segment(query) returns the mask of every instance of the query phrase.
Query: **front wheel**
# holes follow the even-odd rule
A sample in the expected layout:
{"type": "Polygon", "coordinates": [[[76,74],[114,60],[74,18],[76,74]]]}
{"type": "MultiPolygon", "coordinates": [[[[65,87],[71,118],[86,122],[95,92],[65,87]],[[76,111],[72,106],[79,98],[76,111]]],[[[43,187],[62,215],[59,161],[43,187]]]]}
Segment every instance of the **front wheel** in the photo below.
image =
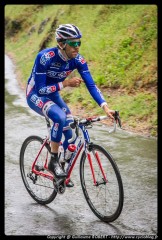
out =
{"type": "Polygon", "coordinates": [[[35,164],[38,169],[44,173],[48,173],[46,169],[44,169],[44,165],[48,155],[49,155],[50,148],[48,144],[45,145],[41,151],[40,150],[41,148],[43,143],[43,139],[37,136],[29,136],[23,143],[20,152],[20,170],[22,179],[27,190],[31,197],[37,202],[41,204],[47,204],[53,201],[57,194],[57,193],[54,188],[53,181],[40,175],[36,175],[36,174],[32,172],[32,167],[33,163],[37,156],[38,155],[37,160],[35,164]],[[38,156],[39,150],[40,154],[38,156]]]}
{"type": "Polygon", "coordinates": [[[121,176],[118,168],[115,162],[110,154],[102,147],[98,145],[92,144],[91,143],[91,147],[87,154],[83,152],[80,164],[80,176],[82,189],[86,200],[93,213],[101,220],[105,222],[112,222],[118,218],[121,212],[123,207],[124,195],[123,186],[121,176]],[[91,160],[91,168],[90,166],[90,162],[89,157],[91,160]],[[93,172],[92,170],[93,167],[93,172]]]}

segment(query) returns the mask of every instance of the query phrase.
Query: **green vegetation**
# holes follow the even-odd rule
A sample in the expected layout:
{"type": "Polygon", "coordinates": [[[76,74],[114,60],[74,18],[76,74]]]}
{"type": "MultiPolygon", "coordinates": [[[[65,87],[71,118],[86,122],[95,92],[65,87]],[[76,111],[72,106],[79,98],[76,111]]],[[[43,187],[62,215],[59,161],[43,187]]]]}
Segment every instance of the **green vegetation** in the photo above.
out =
{"type": "MultiPolygon", "coordinates": [[[[40,50],[47,47],[55,46],[54,32],[57,26],[62,23],[72,23],[76,25],[81,29],[83,36],[80,52],[85,58],[88,64],[93,77],[97,85],[102,91],[111,109],[119,109],[123,123],[135,129],[142,125],[143,129],[147,127],[149,134],[153,136],[157,135],[157,5],[5,5],[5,52],[13,55],[20,77],[20,81],[25,85],[31,71],[35,57],[40,50]]],[[[68,102],[74,106],[78,104],[85,108],[85,112],[90,112],[96,114],[103,114],[103,110],[99,108],[92,98],[89,98],[89,93],[83,84],[79,89],[71,90],[62,90],[61,94],[68,102]]],[[[72,74],[78,75],[76,71],[72,74]]]]}

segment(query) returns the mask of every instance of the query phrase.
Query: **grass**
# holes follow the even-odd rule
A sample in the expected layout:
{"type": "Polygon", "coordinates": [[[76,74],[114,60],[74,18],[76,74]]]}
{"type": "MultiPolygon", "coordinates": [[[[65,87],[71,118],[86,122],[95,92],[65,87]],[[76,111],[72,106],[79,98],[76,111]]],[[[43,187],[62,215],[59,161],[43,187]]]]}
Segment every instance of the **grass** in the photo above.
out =
{"type": "MultiPolygon", "coordinates": [[[[41,47],[49,47],[57,45],[54,38],[51,33],[54,32],[57,26],[62,23],[71,23],[75,24],[81,29],[83,36],[80,52],[85,58],[89,66],[92,75],[96,83],[102,91],[106,100],[111,108],[119,109],[124,122],[136,129],[140,123],[145,123],[151,135],[157,135],[157,59],[157,5],[138,5],[134,4],[130,5],[81,5],[52,5],[47,4],[41,5],[27,5],[5,5],[5,51],[12,54],[16,63],[17,69],[21,74],[21,82],[25,85],[29,76],[36,56],[41,47]],[[42,22],[48,19],[41,33],[39,33],[42,22]]],[[[60,92],[66,101],[76,106],[78,101],[87,111],[91,111],[97,114],[103,113],[101,110],[90,96],[88,92],[83,85],[80,89],[64,91],[60,92]]],[[[79,75],[75,71],[75,75],[79,75]]]]}

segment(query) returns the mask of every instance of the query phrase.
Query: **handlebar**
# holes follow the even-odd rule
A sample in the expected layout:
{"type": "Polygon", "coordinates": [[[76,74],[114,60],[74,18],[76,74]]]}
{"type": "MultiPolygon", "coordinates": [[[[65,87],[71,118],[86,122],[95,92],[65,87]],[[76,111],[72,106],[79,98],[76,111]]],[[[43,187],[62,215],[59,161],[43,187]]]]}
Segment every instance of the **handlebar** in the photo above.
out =
{"type": "MultiPolygon", "coordinates": [[[[69,126],[64,127],[63,130],[64,131],[71,129],[72,131],[72,138],[68,140],[69,143],[73,142],[75,139],[77,134],[78,137],[79,133],[79,126],[83,125],[85,126],[92,125],[90,124],[97,121],[101,121],[109,118],[106,116],[100,116],[98,117],[89,117],[85,119],[81,119],[77,118],[74,119],[74,122],[70,123],[69,126]]],[[[121,123],[121,121],[119,115],[119,111],[115,111],[114,119],[115,117],[114,125],[112,130],[111,130],[107,132],[112,133],[116,131],[116,124],[118,123],[120,128],[122,128],[121,123]]],[[[51,127],[49,118],[45,117],[46,122],[48,131],[50,136],[50,133],[51,127]]]]}
{"type": "MultiPolygon", "coordinates": [[[[100,116],[98,117],[89,117],[85,119],[78,119],[80,118],[74,119],[74,122],[70,123],[68,128],[69,130],[69,126],[71,128],[72,132],[72,138],[68,140],[68,143],[70,143],[74,141],[76,137],[76,131],[78,131],[78,127],[82,125],[86,126],[91,125],[91,123],[98,121],[102,121],[102,120],[110,118],[107,116],[100,116]]],[[[122,128],[121,123],[121,121],[119,115],[119,111],[115,111],[114,117],[115,121],[114,119],[114,124],[113,129],[108,131],[110,133],[112,133],[116,131],[116,124],[118,123],[120,128],[122,128]]],[[[68,129],[65,126],[64,130],[68,129]]]]}

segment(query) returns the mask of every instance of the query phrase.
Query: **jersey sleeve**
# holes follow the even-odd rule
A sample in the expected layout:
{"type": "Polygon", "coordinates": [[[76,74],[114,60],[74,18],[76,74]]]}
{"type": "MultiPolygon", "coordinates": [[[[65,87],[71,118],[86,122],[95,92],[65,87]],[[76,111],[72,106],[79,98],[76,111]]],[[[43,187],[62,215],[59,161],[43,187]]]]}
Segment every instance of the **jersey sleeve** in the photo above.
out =
{"type": "Polygon", "coordinates": [[[87,64],[83,57],[80,54],[77,65],[79,74],[80,74],[85,83],[88,90],[93,98],[98,104],[98,105],[102,107],[103,105],[107,104],[104,98],[102,93],[98,87],[96,85],[92,77],[87,64]]]}
{"type": "Polygon", "coordinates": [[[39,53],[37,56],[35,63],[34,70],[33,69],[35,84],[35,86],[38,96],[45,96],[50,95],[57,91],[60,91],[63,87],[62,83],[56,83],[51,85],[47,85],[46,80],[46,70],[48,66],[50,57],[47,57],[47,54],[49,53],[43,53],[45,54],[39,53]]]}

